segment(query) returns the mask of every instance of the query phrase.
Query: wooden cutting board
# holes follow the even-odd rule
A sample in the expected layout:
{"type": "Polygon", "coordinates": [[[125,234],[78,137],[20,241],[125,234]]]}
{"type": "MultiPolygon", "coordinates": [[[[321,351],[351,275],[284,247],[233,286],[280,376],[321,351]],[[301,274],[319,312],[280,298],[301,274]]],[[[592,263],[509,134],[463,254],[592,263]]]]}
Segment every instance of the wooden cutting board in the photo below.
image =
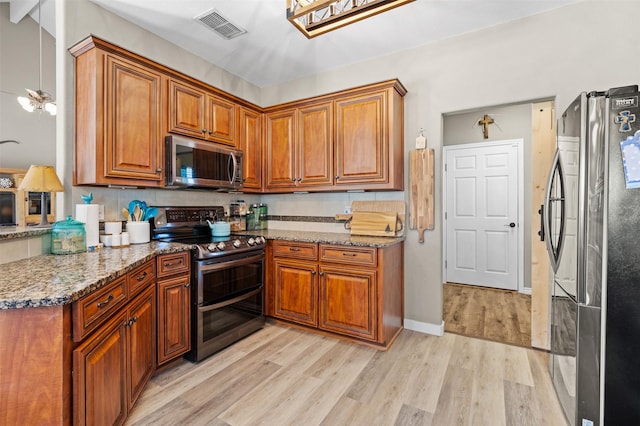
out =
{"type": "Polygon", "coordinates": [[[411,150],[409,163],[410,169],[410,216],[409,223],[410,229],[417,229],[420,243],[424,242],[424,231],[434,229],[434,149],[411,150]]]}
{"type": "Polygon", "coordinates": [[[399,218],[396,212],[353,211],[351,220],[349,224],[349,228],[352,235],[382,236],[395,237],[402,226],[399,222],[399,218]]]}
{"type": "Polygon", "coordinates": [[[404,234],[406,218],[406,203],[402,200],[364,200],[360,201],[353,201],[351,205],[352,212],[364,211],[375,212],[396,212],[402,224],[402,230],[397,231],[396,236],[400,236],[404,234]]]}

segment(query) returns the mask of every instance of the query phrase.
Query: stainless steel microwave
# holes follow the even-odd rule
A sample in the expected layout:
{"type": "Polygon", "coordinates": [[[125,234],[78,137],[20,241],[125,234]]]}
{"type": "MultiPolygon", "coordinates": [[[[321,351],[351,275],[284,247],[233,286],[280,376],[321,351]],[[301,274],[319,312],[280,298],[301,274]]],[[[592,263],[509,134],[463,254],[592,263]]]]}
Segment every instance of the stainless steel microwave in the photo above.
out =
{"type": "Polygon", "coordinates": [[[165,159],[166,187],[182,187],[209,188],[221,190],[238,190],[242,188],[243,179],[242,168],[242,151],[221,147],[209,142],[200,141],[178,136],[165,136],[165,159]]]}

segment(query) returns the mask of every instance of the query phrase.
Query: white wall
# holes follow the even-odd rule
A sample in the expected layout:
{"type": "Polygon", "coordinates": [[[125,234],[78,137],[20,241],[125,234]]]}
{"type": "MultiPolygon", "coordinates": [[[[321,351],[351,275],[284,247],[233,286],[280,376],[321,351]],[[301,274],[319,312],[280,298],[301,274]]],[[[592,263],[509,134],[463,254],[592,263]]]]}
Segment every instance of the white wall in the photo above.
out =
{"type": "MultiPolygon", "coordinates": [[[[28,15],[15,25],[9,21],[9,3],[0,3],[0,140],[18,140],[20,144],[8,143],[0,144],[0,168],[20,168],[27,169],[31,164],[46,165],[55,165],[56,127],[56,118],[44,112],[27,112],[17,103],[17,96],[27,96],[25,89],[38,90],[39,51],[38,24],[28,15]]],[[[56,92],[55,65],[55,39],[43,29],[42,35],[43,51],[42,58],[43,84],[42,89],[55,97],[56,92]]]]}
{"type": "MultiPolygon", "coordinates": [[[[585,1],[564,8],[418,48],[407,50],[319,75],[262,90],[262,104],[268,105],[391,78],[398,77],[409,91],[405,99],[405,149],[409,152],[420,128],[424,128],[429,147],[436,149],[436,176],[441,176],[442,118],[443,113],[474,109],[490,105],[501,105],[540,99],[556,99],[556,111],[562,111],[580,91],[587,91],[638,83],[640,79],[639,31],[640,1],[585,1]]],[[[436,229],[426,234],[424,244],[418,244],[416,232],[409,231],[405,247],[405,317],[424,323],[440,324],[442,319],[441,250],[441,181],[436,178],[436,229]]]]}

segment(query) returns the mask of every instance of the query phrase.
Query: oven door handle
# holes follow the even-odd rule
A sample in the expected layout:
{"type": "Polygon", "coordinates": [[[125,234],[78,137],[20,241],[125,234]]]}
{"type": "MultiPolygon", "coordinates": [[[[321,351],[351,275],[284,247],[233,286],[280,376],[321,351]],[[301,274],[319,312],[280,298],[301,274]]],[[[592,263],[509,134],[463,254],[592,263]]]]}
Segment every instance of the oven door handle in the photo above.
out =
{"type": "Polygon", "coordinates": [[[232,299],[211,305],[203,307],[198,307],[198,311],[202,313],[222,308],[226,306],[234,304],[258,294],[264,289],[261,285],[260,288],[254,290],[236,297],[232,299]]]}
{"type": "Polygon", "coordinates": [[[247,264],[253,263],[264,259],[264,253],[261,252],[261,254],[245,258],[228,261],[221,261],[217,263],[198,265],[197,271],[201,272],[209,272],[218,270],[222,269],[226,269],[247,264]]]}

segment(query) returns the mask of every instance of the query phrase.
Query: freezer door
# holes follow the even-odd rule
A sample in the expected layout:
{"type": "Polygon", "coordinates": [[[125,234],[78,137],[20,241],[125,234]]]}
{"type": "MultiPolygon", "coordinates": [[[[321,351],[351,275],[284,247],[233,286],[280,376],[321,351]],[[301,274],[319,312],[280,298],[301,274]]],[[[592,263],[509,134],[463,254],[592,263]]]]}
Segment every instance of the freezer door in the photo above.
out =
{"type": "Polygon", "coordinates": [[[576,426],[576,378],[577,370],[576,366],[577,324],[577,302],[565,292],[556,281],[554,288],[552,299],[551,338],[551,357],[550,366],[555,390],[567,419],[572,426],[576,426]]]}

